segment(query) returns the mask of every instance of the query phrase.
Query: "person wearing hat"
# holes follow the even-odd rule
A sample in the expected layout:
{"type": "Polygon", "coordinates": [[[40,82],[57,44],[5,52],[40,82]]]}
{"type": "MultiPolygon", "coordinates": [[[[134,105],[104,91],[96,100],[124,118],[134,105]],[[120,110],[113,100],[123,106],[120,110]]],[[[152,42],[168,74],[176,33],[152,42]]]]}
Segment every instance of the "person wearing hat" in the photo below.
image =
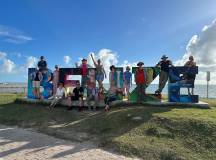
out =
{"type": "Polygon", "coordinates": [[[58,65],[55,65],[55,70],[53,72],[53,81],[52,79],[53,85],[53,95],[57,94],[56,93],[59,81],[59,69],[58,65]]]}
{"type": "Polygon", "coordinates": [[[166,84],[168,80],[169,74],[169,67],[174,65],[172,63],[169,59],[168,61],[168,57],[165,55],[164,54],[161,58],[161,62],[160,60],[157,65],[156,66],[156,67],[160,67],[161,71],[159,77],[159,84],[158,88],[155,92],[155,94],[161,94],[162,91],[166,84]]]}
{"type": "Polygon", "coordinates": [[[127,65],[126,70],[123,74],[124,86],[124,92],[126,93],[128,100],[130,99],[129,94],[130,88],[132,85],[132,73],[130,71],[130,67],[128,66],[127,65]]]}
{"type": "Polygon", "coordinates": [[[39,70],[43,72],[43,71],[47,70],[47,63],[44,59],[44,56],[42,56],[41,55],[40,60],[38,63],[38,65],[37,65],[39,70]]]}
{"type": "MultiPolygon", "coordinates": [[[[195,63],[194,58],[191,54],[191,56],[189,56],[189,60],[186,62],[184,66],[187,67],[189,68],[187,69],[188,71],[192,69],[190,68],[196,67],[196,61],[195,63]]],[[[194,85],[195,77],[196,79],[196,74],[192,74],[187,72],[186,73],[182,75],[185,77],[186,81],[194,85]]],[[[191,92],[189,87],[188,86],[188,95],[194,95],[194,87],[191,88],[191,92]]]]}
{"type": "Polygon", "coordinates": [[[137,87],[137,102],[139,103],[143,101],[145,97],[144,98],[145,94],[145,89],[146,81],[144,67],[143,69],[144,64],[143,62],[139,62],[137,65],[138,67],[135,73],[135,80],[137,87]]]}

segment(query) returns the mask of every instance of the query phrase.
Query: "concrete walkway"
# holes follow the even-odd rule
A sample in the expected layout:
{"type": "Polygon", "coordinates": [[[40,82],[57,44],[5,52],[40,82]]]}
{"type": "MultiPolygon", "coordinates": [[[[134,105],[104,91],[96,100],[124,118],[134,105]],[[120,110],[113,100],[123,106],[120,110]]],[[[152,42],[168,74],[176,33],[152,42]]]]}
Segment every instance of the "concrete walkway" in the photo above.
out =
{"type": "Polygon", "coordinates": [[[71,160],[127,160],[131,159],[117,154],[106,151],[96,146],[90,142],[74,143],[60,139],[59,139],[39,133],[27,130],[14,127],[9,127],[0,125],[0,160],[42,160],[48,159],[71,160]]]}

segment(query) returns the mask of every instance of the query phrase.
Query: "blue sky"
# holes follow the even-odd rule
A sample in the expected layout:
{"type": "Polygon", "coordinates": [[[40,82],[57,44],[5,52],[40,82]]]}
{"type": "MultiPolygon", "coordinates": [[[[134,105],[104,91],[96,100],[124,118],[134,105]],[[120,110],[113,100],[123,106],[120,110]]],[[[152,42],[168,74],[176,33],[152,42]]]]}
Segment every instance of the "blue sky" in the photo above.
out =
{"type": "MultiPolygon", "coordinates": [[[[49,66],[51,70],[56,63],[63,67],[73,64],[81,57],[87,57],[90,52],[98,53],[102,49],[108,49],[118,56],[118,65],[122,64],[125,59],[132,63],[141,60],[148,66],[155,65],[160,58],[162,54],[166,54],[174,61],[181,59],[186,51],[186,47],[193,35],[199,34],[204,26],[210,24],[216,17],[216,0],[0,0],[0,52],[6,53],[4,58],[13,62],[16,67],[25,67],[27,57],[38,57],[43,54],[46,58],[49,66]],[[69,64],[65,64],[63,56],[70,56],[71,60],[69,64]],[[10,32],[10,35],[1,34],[1,30],[10,32]]],[[[25,76],[18,73],[2,72],[0,75],[0,81],[26,81],[25,76]]],[[[3,57],[0,61],[0,65],[4,64],[3,57]]]]}

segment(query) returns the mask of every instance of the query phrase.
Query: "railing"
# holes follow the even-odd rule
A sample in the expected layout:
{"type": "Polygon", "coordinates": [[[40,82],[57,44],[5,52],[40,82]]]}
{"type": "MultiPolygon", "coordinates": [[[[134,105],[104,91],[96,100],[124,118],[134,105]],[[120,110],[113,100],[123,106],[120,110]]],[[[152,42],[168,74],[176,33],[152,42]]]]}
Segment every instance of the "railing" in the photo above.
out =
{"type": "Polygon", "coordinates": [[[23,87],[13,86],[15,87],[10,86],[6,87],[7,86],[1,86],[0,89],[0,93],[27,93],[27,87],[21,86],[23,87]]]}

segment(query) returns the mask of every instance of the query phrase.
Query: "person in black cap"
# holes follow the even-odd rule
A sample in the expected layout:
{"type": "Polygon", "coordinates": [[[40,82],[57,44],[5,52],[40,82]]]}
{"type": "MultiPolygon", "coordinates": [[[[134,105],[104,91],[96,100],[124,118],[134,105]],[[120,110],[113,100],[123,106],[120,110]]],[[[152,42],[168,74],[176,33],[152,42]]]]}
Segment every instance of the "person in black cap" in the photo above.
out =
{"type": "Polygon", "coordinates": [[[139,62],[137,65],[138,67],[135,73],[135,80],[137,87],[137,102],[139,103],[143,101],[144,99],[145,93],[146,83],[145,72],[143,67],[144,63],[143,62],[139,62]]]}
{"type": "Polygon", "coordinates": [[[44,59],[44,56],[42,56],[41,55],[40,60],[38,63],[38,69],[43,72],[44,71],[48,70],[47,69],[47,63],[44,59]]]}
{"type": "Polygon", "coordinates": [[[169,67],[174,65],[172,63],[169,59],[168,61],[168,57],[165,55],[164,54],[161,58],[161,61],[157,63],[159,64],[156,65],[156,67],[160,67],[161,71],[159,77],[159,84],[158,88],[155,92],[155,94],[161,94],[162,91],[166,84],[168,80],[169,72],[169,67]]]}

